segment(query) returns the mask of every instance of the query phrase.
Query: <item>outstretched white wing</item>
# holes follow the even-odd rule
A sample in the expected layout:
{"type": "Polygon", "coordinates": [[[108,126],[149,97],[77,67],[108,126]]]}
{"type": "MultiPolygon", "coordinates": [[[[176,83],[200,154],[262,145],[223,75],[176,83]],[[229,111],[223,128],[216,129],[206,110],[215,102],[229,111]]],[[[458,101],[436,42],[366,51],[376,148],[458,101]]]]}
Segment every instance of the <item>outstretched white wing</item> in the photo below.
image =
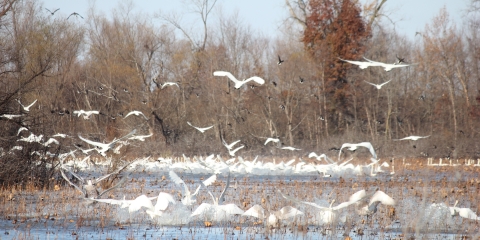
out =
{"type": "Polygon", "coordinates": [[[379,202],[383,204],[384,205],[395,205],[395,200],[386,194],[382,191],[376,191],[375,193],[370,200],[369,205],[375,202],[379,202]]]}
{"type": "Polygon", "coordinates": [[[167,209],[170,203],[175,204],[175,201],[172,195],[164,192],[160,192],[158,196],[156,204],[154,210],[156,212],[163,211],[167,209]]]}
{"type": "Polygon", "coordinates": [[[254,81],[259,84],[261,84],[261,85],[265,83],[265,80],[257,76],[254,76],[249,78],[245,80],[244,79],[244,83],[248,82],[253,80],[254,81]]]}
{"type": "Polygon", "coordinates": [[[229,78],[231,80],[235,82],[239,82],[238,81],[230,72],[222,71],[216,71],[212,74],[215,76],[225,76],[229,78]]]}
{"type": "Polygon", "coordinates": [[[257,218],[263,219],[265,216],[264,209],[260,205],[256,204],[242,214],[245,216],[251,216],[257,218]]]}

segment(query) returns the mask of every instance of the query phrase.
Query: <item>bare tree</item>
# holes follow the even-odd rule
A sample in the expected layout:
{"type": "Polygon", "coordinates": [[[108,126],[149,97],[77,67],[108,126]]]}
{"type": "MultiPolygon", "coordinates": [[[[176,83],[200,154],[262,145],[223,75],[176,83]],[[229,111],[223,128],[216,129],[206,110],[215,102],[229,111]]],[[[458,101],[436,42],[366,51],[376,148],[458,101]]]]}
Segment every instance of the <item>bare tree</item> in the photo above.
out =
{"type": "Polygon", "coordinates": [[[196,40],[194,36],[192,36],[193,32],[189,32],[184,26],[182,26],[181,20],[181,16],[178,15],[178,13],[173,13],[165,15],[161,14],[158,16],[171,24],[176,28],[181,31],[184,35],[191,43],[197,50],[204,51],[205,49],[208,38],[208,26],[207,24],[209,16],[215,5],[218,0],[188,0],[190,4],[186,4],[191,11],[199,15],[202,23],[203,31],[203,35],[202,40],[196,40]]]}

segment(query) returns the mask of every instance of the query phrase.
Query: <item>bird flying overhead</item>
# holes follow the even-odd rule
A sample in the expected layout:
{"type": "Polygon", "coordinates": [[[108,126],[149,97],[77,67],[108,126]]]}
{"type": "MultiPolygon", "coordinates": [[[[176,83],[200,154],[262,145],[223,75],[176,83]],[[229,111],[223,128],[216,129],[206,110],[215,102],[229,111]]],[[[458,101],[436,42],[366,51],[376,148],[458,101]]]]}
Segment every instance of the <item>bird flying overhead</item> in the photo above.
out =
{"type": "Polygon", "coordinates": [[[340,160],[340,156],[343,148],[348,148],[348,150],[353,151],[354,151],[359,147],[364,147],[368,149],[372,155],[374,159],[377,159],[377,156],[373,147],[371,143],[369,142],[362,142],[357,144],[345,143],[343,144],[340,149],[339,152],[338,160],[340,160]]]}
{"type": "Polygon", "coordinates": [[[22,106],[24,111],[29,112],[29,108],[34,105],[37,101],[37,99],[33,101],[30,105],[26,106],[25,106],[20,102],[21,101],[17,99],[17,102],[22,106]]]}
{"type": "Polygon", "coordinates": [[[208,127],[203,128],[194,126],[189,122],[187,122],[187,124],[196,129],[202,133],[206,132],[205,131],[210,129],[213,128],[213,125],[208,127]]]}
{"type": "Polygon", "coordinates": [[[83,115],[84,120],[85,119],[89,119],[92,114],[99,114],[100,112],[95,110],[91,111],[77,110],[73,111],[73,114],[77,114],[77,117],[79,117],[83,115]]]}
{"type": "Polygon", "coordinates": [[[106,156],[106,152],[114,147],[116,143],[122,140],[130,137],[136,133],[136,129],[135,129],[126,135],[118,139],[116,139],[109,143],[105,143],[95,142],[84,138],[79,135],[79,138],[89,144],[97,147],[96,149],[102,156],[106,156]]]}
{"type": "Polygon", "coordinates": [[[175,86],[179,87],[178,83],[174,82],[166,82],[161,85],[161,89],[163,89],[168,86],[172,86],[177,85],[175,86]]]}
{"type": "MultiPolygon", "coordinates": [[[[173,171],[170,171],[169,174],[171,180],[177,185],[183,185],[184,189],[183,190],[182,198],[183,197],[181,201],[184,205],[189,206],[196,202],[196,197],[202,185],[198,186],[193,194],[189,191],[187,184],[173,171]]],[[[203,186],[208,186],[212,184],[212,183],[216,181],[216,175],[214,174],[203,182],[203,186]]]]}
{"type": "Polygon", "coordinates": [[[278,60],[277,64],[280,65],[284,62],[284,59],[283,61],[279,55],[278,56],[278,60]]]}
{"type": "Polygon", "coordinates": [[[410,136],[400,139],[394,139],[394,141],[410,140],[416,141],[423,138],[427,138],[431,136],[429,135],[427,136],[410,136]]]}
{"type": "Polygon", "coordinates": [[[261,85],[265,83],[264,79],[261,78],[256,76],[251,77],[242,81],[237,80],[230,72],[222,71],[216,71],[212,74],[215,76],[225,76],[227,77],[235,83],[234,87],[237,89],[238,89],[244,84],[250,81],[253,81],[261,85]]]}
{"type": "Polygon", "coordinates": [[[357,61],[347,60],[339,58],[342,61],[350,63],[356,65],[358,65],[360,69],[365,69],[371,66],[379,66],[381,65],[370,62],[365,62],[357,61]]]}
{"type": "Polygon", "coordinates": [[[382,86],[390,82],[391,80],[388,81],[380,84],[376,84],[366,81],[365,82],[373,86],[375,86],[379,91],[382,87],[382,86]]]}
{"type": "Polygon", "coordinates": [[[265,145],[267,145],[269,142],[280,143],[280,139],[276,138],[267,138],[267,139],[264,144],[265,145]]]}
{"type": "Polygon", "coordinates": [[[373,66],[379,66],[384,67],[384,70],[388,72],[389,71],[390,71],[394,68],[407,67],[412,65],[414,64],[403,64],[399,63],[389,64],[381,62],[378,62],[362,57],[370,63],[375,65],[371,65],[373,66]]]}
{"type": "Polygon", "coordinates": [[[141,111],[137,111],[136,110],[129,112],[124,118],[124,119],[133,114],[133,115],[140,116],[140,115],[143,116],[147,121],[148,119],[141,111]]]}
{"type": "Polygon", "coordinates": [[[79,17],[83,19],[83,17],[79,14],[75,12],[71,13],[67,18],[67,20],[72,16],[74,16],[79,17]]]}
{"type": "Polygon", "coordinates": [[[58,11],[60,8],[55,9],[57,10],[51,11],[49,9],[45,8],[51,15],[54,15],[56,11],[58,11]]]}

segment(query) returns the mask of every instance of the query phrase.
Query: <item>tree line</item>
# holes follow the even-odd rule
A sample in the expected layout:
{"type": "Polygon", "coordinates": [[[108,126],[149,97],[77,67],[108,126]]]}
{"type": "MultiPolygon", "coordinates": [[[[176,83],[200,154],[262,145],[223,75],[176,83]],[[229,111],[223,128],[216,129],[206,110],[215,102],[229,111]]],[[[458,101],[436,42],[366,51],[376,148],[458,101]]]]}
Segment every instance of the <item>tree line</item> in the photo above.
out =
{"type": "Polygon", "coordinates": [[[138,134],[154,134],[144,142],[132,141],[118,156],[125,159],[149,155],[158,156],[204,155],[214,153],[229,154],[222,144],[222,139],[230,142],[240,139],[245,146],[238,155],[292,156],[292,153],[262,145],[267,137],[279,137],[283,145],[294,146],[306,151],[327,152],[345,142],[371,142],[380,157],[480,157],[478,142],[480,122],[480,62],[479,19],[474,8],[478,3],[472,0],[472,12],[467,14],[461,26],[451,20],[446,9],[441,9],[435,18],[413,37],[398,34],[383,9],[389,2],[375,0],[362,5],[354,0],[286,0],[285,11],[290,13],[278,38],[271,38],[242,23],[241,16],[219,16],[218,24],[210,24],[217,1],[189,1],[203,28],[193,33],[183,26],[176,15],[160,13],[153,17],[140,12],[134,12],[128,4],[118,8],[108,17],[91,10],[84,18],[72,17],[62,11],[50,12],[39,1],[17,0],[1,0],[0,5],[0,84],[0,115],[19,114],[14,118],[0,117],[2,156],[0,160],[0,182],[20,182],[24,175],[47,178],[53,175],[49,167],[58,161],[30,154],[33,150],[59,154],[87,145],[78,139],[78,135],[97,141],[110,141],[136,129],[138,134]],[[48,147],[17,141],[19,127],[26,127],[33,133],[47,137],[59,133],[67,134],[60,144],[48,147]],[[361,69],[338,59],[364,61],[362,57],[390,63],[396,62],[397,55],[413,66],[387,72],[377,66],[361,69]],[[212,73],[219,70],[231,72],[240,79],[255,76],[265,79],[265,85],[251,83],[237,90],[226,77],[214,77],[212,73]],[[392,141],[410,135],[432,135],[427,139],[416,142],[398,142],[392,141]],[[88,119],[79,118],[72,112],[80,109],[100,111],[88,119]],[[142,111],[148,118],[123,118],[131,110],[142,111]],[[186,123],[202,126],[214,125],[213,129],[201,134],[186,123]],[[380,90],[364,82],[379,83],[392,80],[380,90]],[[38,100],[27,113],[18,102],[26,104],[38,100]],[[11,154],[11,148],[22,144],[23,149],[11,154]],[[161,87],[164,82],[176,82],[178,86],[161,87]],[[25,168],[33,164],[44,167],[25,168]],[[278,65],[279,57],[285,61],[278,65]]]}

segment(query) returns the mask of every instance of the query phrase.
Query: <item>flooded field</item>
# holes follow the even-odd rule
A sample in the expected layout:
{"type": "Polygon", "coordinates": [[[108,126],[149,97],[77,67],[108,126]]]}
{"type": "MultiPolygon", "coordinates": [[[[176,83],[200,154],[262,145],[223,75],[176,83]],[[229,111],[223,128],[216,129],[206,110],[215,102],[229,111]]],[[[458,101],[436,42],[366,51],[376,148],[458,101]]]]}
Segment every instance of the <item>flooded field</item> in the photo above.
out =
{"type": "MultiPolygon", "coordinates": [[[[0,194],[1,208],[0,239],[477,239],[480,235],[480,221],[463,217],[451,211],[457,200],[456,207],[468,209],[475,213],[480,213],[480,167],[477,161],[460,160],[439,163],[439,159],[415,159],[380,161],[375,164],[354,160],[345,164],[322,165],[318,162],[288,159],[281,161],[270,159],[239,159],[224,161],[216,157],[189,159],[145,159],[134,162],[127,170],[130,174],[127,181],[120,187],[101,197],[108,199],[134,199],[143,194],[149,197],[157,197],[161,191],[170,194],[176,199],[161,215],[152,218],[142,209],[130,212],[128,208],[100,202],[88,204],[79,191],[59,178],[53,190],[26,189],[22,190],[2,190],[0,194]],[[234,204],[244,212],[256,205],[261,206],[265,212],[264,217],[255,217],[237,214],[219,216],[208,212],[192,217],[192,213],[203,203],[213,204],[209,191],[217,198],[225,187],[230,172],[230,183],[221,202],[234,204]],[[350,201],[353,194],[365,189],[368,196],[380,190],[395,200],[393,205],[378,204],[376,212],[365,215],[359,214],[357,203],[336,210],[339,204],[350,201]],[[217,180],[209,186],[201,187],[194,203],[188,207],[181,202],[185,194],[182,186],[175,184],[169,176],[169,171],[174,171],[186,184],[192,192],[206,179],[216,172],[217,180]],[[279,210],[289,205],[302,213],[277,220],[275,224],[268,223],[270,214],[276,215],[279,210]],[[304,202],[313,203],[325,209],[320,209],[304,202]]],[[[78,160],[65,163],[66,168],[85,178],[99,177],[109,172],[109,163],[90,165],[78,160]]],[[[101,190],[119,180],[112,178],[96,186],[101,190]]]]}

